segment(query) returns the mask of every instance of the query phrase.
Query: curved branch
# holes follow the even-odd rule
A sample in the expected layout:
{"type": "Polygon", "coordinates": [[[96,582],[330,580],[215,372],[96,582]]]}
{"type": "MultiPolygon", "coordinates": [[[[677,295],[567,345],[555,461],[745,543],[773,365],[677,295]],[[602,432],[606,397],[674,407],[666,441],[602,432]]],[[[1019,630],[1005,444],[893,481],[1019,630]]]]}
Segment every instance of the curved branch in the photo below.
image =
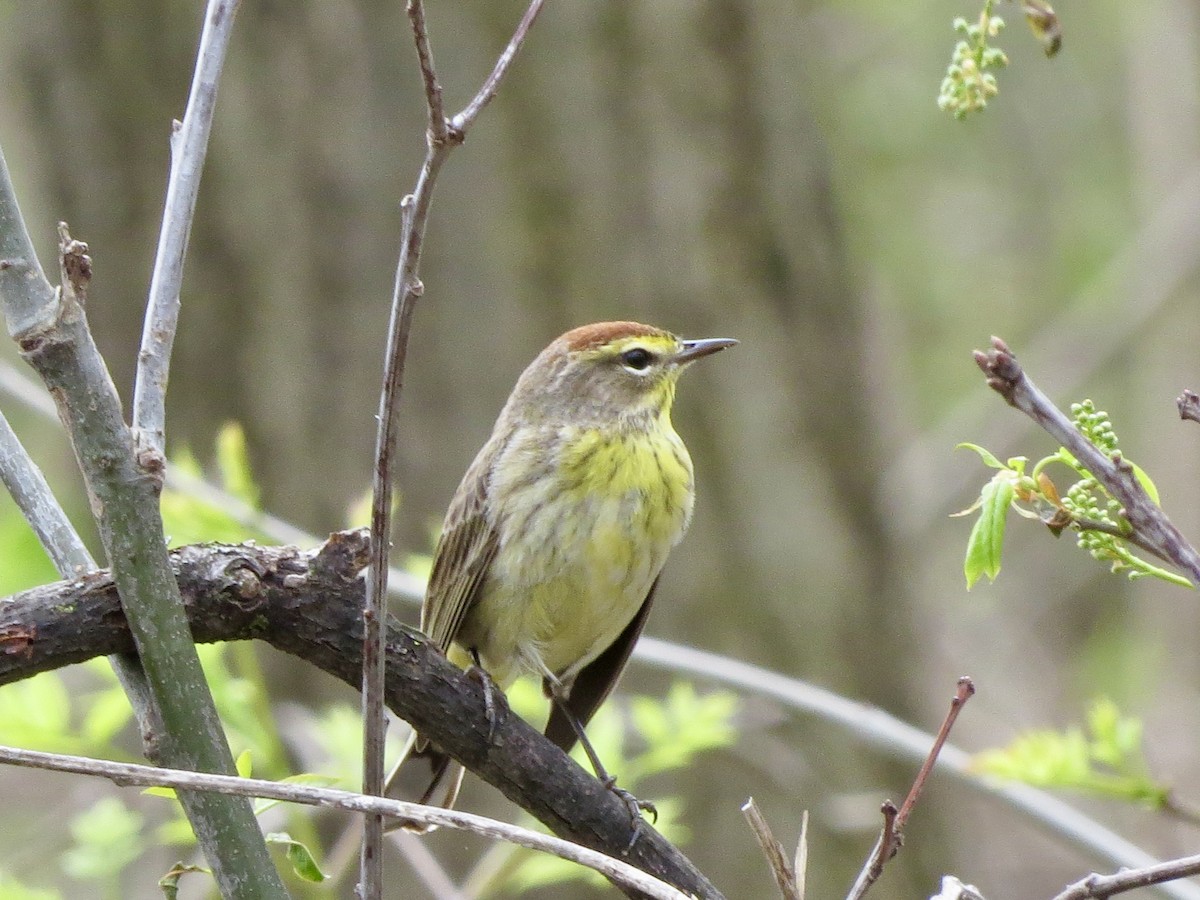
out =
{"type": "MultiPolygon", "coordinates": [[[[452,664],[422,636],[389,619],[386,649],[385,699],[388,707],[563,838],[623,860],[652,875],[698,897],[719,898],[721,893],[673,846],[647,825],[627,855],[632,825],[626,808],[618,798],[501,702],[490,742],[482,687],[452,664]]],[[[356,687],[361,678],[363,569],[370,549],[365,531],[336,533],[317,551],[247,545],[195,545],[172,551],[172,561],[196,642],[260,639],[356,687]]],[[[0,685],[99,656],[130,650],[134,646],[110,576],[102,572],[24,592],[0,603],[0,685]]]]}
{"type": "Polygon", "coordinates": [[[1193,876],[1200,873],[1200,855],[1193,855],[1142,868],[1126,870],[1107,876],[1093,874],[1068,886],[1066,890],[1055,896],[1052,900],[1086,900],[1090,898],[1106,898],[1122,893],[1193,876]]]}

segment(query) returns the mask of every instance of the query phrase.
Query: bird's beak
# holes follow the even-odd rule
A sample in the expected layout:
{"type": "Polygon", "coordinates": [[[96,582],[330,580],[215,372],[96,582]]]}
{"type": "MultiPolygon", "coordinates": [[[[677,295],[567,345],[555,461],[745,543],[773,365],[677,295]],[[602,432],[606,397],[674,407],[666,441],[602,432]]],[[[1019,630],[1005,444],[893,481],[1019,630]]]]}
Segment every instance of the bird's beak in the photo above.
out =
{"type": "Polygon", "coordinates": [[[738,341],[734,339],[722,338],[713,338],[709,339],[682,340],[682,348],[674,357],[674,362],[679,365],[683,365],[705,356],[736,345],[738,341]]]}

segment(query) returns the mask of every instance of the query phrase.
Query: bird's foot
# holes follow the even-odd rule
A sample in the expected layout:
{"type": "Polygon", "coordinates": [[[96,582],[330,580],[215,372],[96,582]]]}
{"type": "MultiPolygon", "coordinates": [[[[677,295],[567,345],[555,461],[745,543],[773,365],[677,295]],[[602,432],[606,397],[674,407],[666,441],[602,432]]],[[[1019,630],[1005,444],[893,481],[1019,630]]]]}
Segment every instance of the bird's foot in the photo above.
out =
{"type": "Polygon", "coordinates": [[[469,677],[473,678],[479,682],[484,692],[485,715],[488,723],[488,743],[492,742],[501,717],[500,709],[496,701],[496,694],[498,687],[489,673],[477,660],[466,670],[469,677]]]}
{"type": "Polygon", "coordinates": [[[616,795],[626,806],[629,812],[633,831],[629,842],[625,850],[626,854],[630,852],[641,835],[646,824],[642,812],[647,812],[651,816],[652,822],[656,824],[658,812],[656,807],[652,802],[639,799],[629,791],[617,786],[615,776],[610,775],[601,780],[605,787],[616,795]]]}

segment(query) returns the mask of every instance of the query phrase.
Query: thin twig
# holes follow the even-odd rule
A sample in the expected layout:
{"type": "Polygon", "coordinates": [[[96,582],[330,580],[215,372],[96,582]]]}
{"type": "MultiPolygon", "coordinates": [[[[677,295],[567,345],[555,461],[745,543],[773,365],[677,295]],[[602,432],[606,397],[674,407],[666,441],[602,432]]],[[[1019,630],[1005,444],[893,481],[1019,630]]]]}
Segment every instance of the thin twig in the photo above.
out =
{"type": "Polygon", "coordinates": [[[97,569],[94,560],[58,502],[39,467],[32,460],[5,417],[0,412],[0,478],[39,539],[61,577],[67,578],[97,569]]]}
{"type": "Polygon", "coordinates": [[[462,111],[453,117],[451,124],[454,130],[460,133],[465,133],[495,96],[508,70],[523,45],[527,35],[540,13],[544,4],[544,0],[533,0],[491,73],[478,93],[462,111]]]}
{"type": "Polygon", "coordinates": [[[1200,422],[1200,395],[1189,389],[1185,389],[1176,401],[1177,408],[1180,415],[1181,419],[1200,422]]]}
{"type": "Polygon", "coordinates": [[[105,778],[120,786],[158,786],[190,791],[203,791],[247,798],[263,798],[403,819],[420,823],[472,832],[489,838],[508,841],[530,849],[546,852],[591,868],[625,888],[661,900],[686,900],[686,895],[675,888],[621,861],[564,840],[473,814],[312,786],[162,768],[0,746],[0,763],[105,778]]]}
{"type": "MultiPolygon", "coordinates": [[[[403,384],[409,334],[416,305],[424,290],[418,275],[433,189],[439,173],[450,152],[463,141],[478,112],[463,119],[463,124],[449,130],[446,123],[441,91],[433,61],[422,0],[409,0],[408,10],[424,84],[429,118],[426,154],[413,191],[403,204],[402,238],[394,284],[378,416],[371,516],[372,543],[364,611],[363,677],[364,759],[363,794],[382,795],[384,784],[385,721],[383,691],[386,602],[399,402],[403,384]]],[[[380,817],[365,817],[359,893],[362,900],[377,900],[382,894],[383,874],[382,855],[383,823],[380,817]]],[[[485,86],[488,99],[479,103],[479,110],[494,95],[512,59],[523,43],[542,0],[534,0],[485,86]]]]}
{"type": "Polygon", "coordinates": [[[937,733],[927,756],[909,792],[896,817],[896,827],[899,832],[903,832],[909,818],[926,784],[934,766],[964,705],[975,694],[975,687],[971,677],[963,676],[958,679],[955,697],[951,699],[948,711],[937,733]]]}
{"type": "Polygon", "coordinates": [[[793,867],[799,900],[805,900],[806,895],[808,853],[808,841],[809,813],[807,809],[802,811],[800,832],[795,853],[793,867]]]}
{"type": "Polygon", "coordinates": [[[1093,874],[1069,886],[1066,890],[1055,896],[1053,900],[1086,900],[1090,898],[1106,898],[1132,890],[1190,877],[1200,874],[1200,855],[1194,855],[1136,869],[1129,869],[1107,876],[1093,874]]]}
{"type": "Polygon", "coordinates": [[[436,73],[425,17],[425,13],[423,0],[408,0],[406,10],[415,42],[419,66],[423,81],[429,119],[428,127],[430,144],[438,144],[444,142],[447,136],[447,125],[444,108],[442,89],[436,73]]]}
{"type": "Polygon", "coordinates": [[[884,820],[880,835],[868,859],[847,896],[848,900],[859,900],[879,878],[885,865],[896,855],[903,843],[904,828],[945,745],[951,730],[964,704],[974,693],[975,689],[971,678],[964,676],[958,680],[955,696],[951,699],[950,706],[904,802],[898,810],[889,799],[882,804],[881,810],[884,820]]]}
{"type": "Polygon", "coordinates": [[[886,863],[895,855],[902,843],[902,835],[897,832],[895,824],[898,811],[893,802],[885,799],[880,809],[884,822],[881,832],[867,860],[847,896],[847,900],[859,900],[879,878],[886,863]]]}
{"type": "Polygon", "coordinates": [[[946,743],[950,732],[964,704],[975,692],[974,684],[968,676],[959,678],[955,695],[951,700],[950,707],[939,729],[905,800],[898,810],[890,800],[884,801],[881,807],[884,823],[876,843],[848,896],[849,900],[857,900],[863,896],[880,876],[885,865],[896,855],[903,843],[903,833],[908,820],[946,743]]]}
{"type": "Polygon", "coordinates": [[[798,889],[797,873],[785,854],[782,846],[774,836],[769,824],[752,797],[742,805],[741,810],[767,862],[783,900],[802,900],[802,895],[798,889]]]}
{"type": "Polygon", "coordinates": [[[987,384],[1001,395],[1010,405],[1024,413],[1070,452],[1123,505],[1122,513],[1132,527],[1143,547],[1187,573],[1194,584],[1200,584],[1200,555],[1148,494],[1134,472],[1133,467],[1117,452],[1111,457],[1092,444],[1029,378],[1005,342],[993,336],[991,349],[986,352],[976,350],[973,358],[987,377],[987,384]]]}
{"type": "Polygon", "coordinates": [[[173,343],[177,328],[184,263],[214,112],[218,84],[240,0],[208,0],[190,92],[182,123],[174,122],[170,141],[171,165],[161,227],[151,280],[135,382],[132,422],[144,445],[162,454],[165,446],[165,401],[173,343]]]}
{"type": "Polygon", "coordinates": [[[1136,546],[1148,553],[1165,562],[1170,563],[1175,562],[1163,554],[1160,548],[1142,539],[1135,531],[1131,532],[1109,523],[1080,516],[1071,515],[1070,522],[1079,531],[1093,531],[1111,535],[1136,546]]]}

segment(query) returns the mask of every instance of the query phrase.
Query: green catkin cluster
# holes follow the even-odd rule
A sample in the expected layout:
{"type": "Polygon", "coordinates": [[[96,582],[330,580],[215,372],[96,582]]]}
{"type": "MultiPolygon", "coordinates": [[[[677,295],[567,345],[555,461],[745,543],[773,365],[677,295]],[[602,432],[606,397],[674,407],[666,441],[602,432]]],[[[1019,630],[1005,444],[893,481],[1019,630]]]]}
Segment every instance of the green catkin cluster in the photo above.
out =
{"type": "MultiPolygon", "coordinates": [[[[1081,472],[1083,477],[1069,488],[1062,504],[1077,518],[1100,522],[1115,527],[1121,527],[1123,522],[1118,501],[1102,489],[1098,481],[1088,473],[1081,472]]],[[[1077,428],[1089,441],[1110,458],[1118,452],[1118,439],[1107,412],[1096,410],[1091,399],[1070,405],[1070,410],[1077,428]]],[[[1086,550],[1097,560],[1112,563],[1114,571],[1130,568],[1132,556],[1116,536],[1099,531],[1087,530],[1077,533],[1078,546],[1086,550]]]]}
{"type": "Polygon", "coordinates": [[[1003,50],[988,45],[988,38],[996,36],[1005,24],[1000,17],[991,15],[991,4],[987,3],[979,19],[973,23],[961,17],[954,19],[953,28],[965,37],[957,43],[940,88],[938,103],[940,109],[951,112],[956,118],[964,118],[968,113],[984,109],[988,100],[998,92],[995,75],[988,70],[1005,67],[1009,61],[1003,50]]]}

